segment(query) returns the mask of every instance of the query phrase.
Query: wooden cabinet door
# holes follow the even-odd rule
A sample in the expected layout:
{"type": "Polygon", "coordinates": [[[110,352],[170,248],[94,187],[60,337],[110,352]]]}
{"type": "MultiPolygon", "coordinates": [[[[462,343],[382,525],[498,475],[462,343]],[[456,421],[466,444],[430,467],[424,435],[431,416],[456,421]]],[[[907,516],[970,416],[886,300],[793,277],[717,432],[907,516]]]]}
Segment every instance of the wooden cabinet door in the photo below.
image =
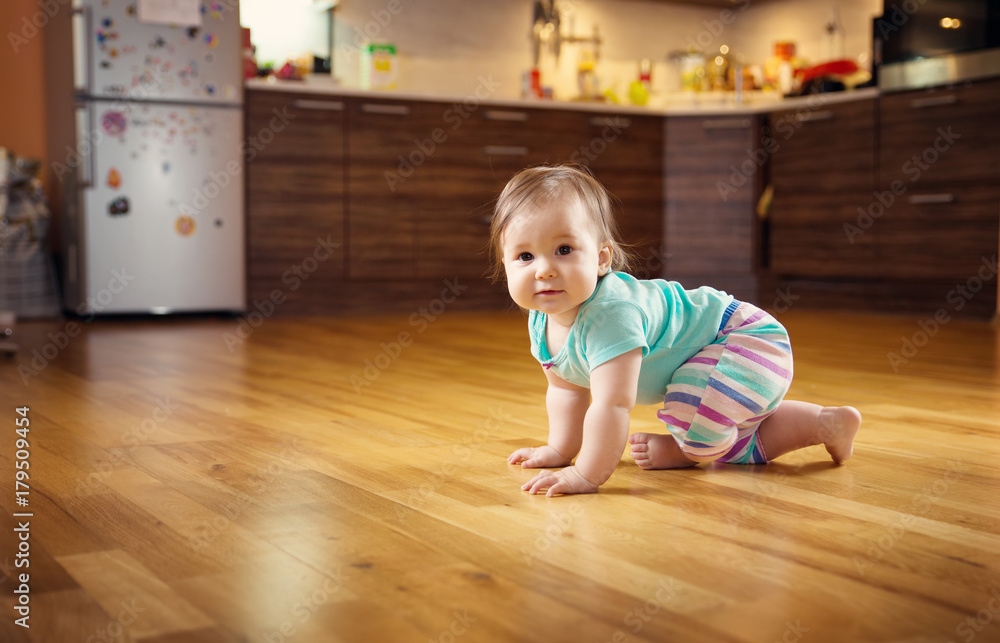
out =
{"type": "Polygon", "coordinates": [[[629,249],[633,259],[632,273],[639,278],[658,278],[664,276],[666,268],[666,250],[663,245],[663,155],[663,117],[592,113],[585,115],[584,135],[574,153],[574,158],[587,165],[611,195],[620,236],[629,249]]]}
{"type": "Polygon", "coordinates": [[[758,117],[750,114],[730,117],[667,117],[666,122],[666,220],[667,276],[690,287],[708,285],[722,289],[748,302],[756,299],[756,262],[757,230],[754,210],[759,189],[761,167],[752,158],[752,152],[760,146],[758,117]]]}
{"type": "Polygon", "coordinates": [[[879,189],[881,193],[892,193],[895,201],[877,221],[880,272],[888,276],[951,279],[963,282],[976,276],[984,261],[996,255],[1000,217],[1000,79],[929,90],[883,95],[880,100],[881,122],[879,189]]]}
{"type": "Polygon", "coordinates": [[[430,144],[436,124],[434,104],[415,101],[402,101],[363,98],[350,100],[348,114],[348,149],[347,188],[349,196],[348,223],[348,274],[351,280],[393,281],[413,279],[415,223],[421,196],[428,193],[428,164],[434,159],[430,144]]]}
{"type": "Polygon", "coordinates": [[[248,91],[246,100],[247,216],[247,274],[249,303],[271,299],[280,290],[282,313],[315,313],[330,310],[327,294],[344,276],[344,102],[340,98],[270,91],[248,91]]]}
{"type": "Polygon", "coordinates": [[[772,148],[770,177],[774,192],[768,219],[769,243],[769,268],[775,275],[796,276],[871,276],[875,269],[877,243],[873,220],[865,217],[875,198],[875,100],[860,101],[818,106],[812,109],[776,112],[769,116],[769,141],[764,141],[772,148]]]}

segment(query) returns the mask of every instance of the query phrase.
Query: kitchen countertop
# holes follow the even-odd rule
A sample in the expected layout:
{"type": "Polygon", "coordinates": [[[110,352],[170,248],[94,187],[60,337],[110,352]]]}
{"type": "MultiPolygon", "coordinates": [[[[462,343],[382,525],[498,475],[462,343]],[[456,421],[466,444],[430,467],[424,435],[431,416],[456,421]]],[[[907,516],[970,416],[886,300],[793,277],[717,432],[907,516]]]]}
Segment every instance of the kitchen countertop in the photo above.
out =
{"type": "MultiPolygon", "coordinates": [[[[761,92],[752,92],[747,102],[740,104],[725,101],[732,95],[707,94],[689,98],[675,99],[663,105],[645,107],[599,102],[525,99],[483,99],[482,104],[504,107],[558,109],[670,116],[746,115],[804,108],[815,109],[822,105],[875,98],[879,95],[877,87],[790,98],[781,98],[761,92]]],[[[250,79],[245,81],[246,89],[310,93],[322,95],[394,100],[417,100],[462,103],[470,97],[427,92],[423,93],[367,90],[339,85],[326,78],[310,78],[303,81],[268,79],[250,79]]]]}

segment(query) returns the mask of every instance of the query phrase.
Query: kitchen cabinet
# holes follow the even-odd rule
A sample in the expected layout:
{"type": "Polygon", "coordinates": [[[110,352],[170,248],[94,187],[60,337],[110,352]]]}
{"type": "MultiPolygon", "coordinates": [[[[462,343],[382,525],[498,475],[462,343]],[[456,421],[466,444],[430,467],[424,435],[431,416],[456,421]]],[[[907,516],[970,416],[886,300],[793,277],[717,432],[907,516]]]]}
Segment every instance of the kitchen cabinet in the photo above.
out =
{"type": "Polygon", "coordinates": [[[662,117],[485,104],[474,108],[437,101],[401,100],[380,96],[341,96],[265,90],[247,91],[247,141],[268,140],[248,153],[249,287],[252,299],[263,300],[279,289],[285,297],[282,313],[363,312],[416,309],[438,296],[445,282],[462,284],[462,296],[453,305],[463,307],[500,306],[507,299],[504,286],[487,281],[489,228],[495,198],[512,175],[527,166],[574,161],[586,164],[619,200],[619,219],[626,242],[637,246],[645,267],[660,275],[654,260],[662,256],[662,117]],[[311,259],[319,237],[334,251],[321,262],[311,259]],[[288,123],[276,132],[270,123],[276,114],[284,114],[288,123]],[[306,262],[308,276],[298,276],[306,262]]]}
{"type": "Polygon", "coordinates": [[[769,115],[768,138],[764,141],[770,149],[770,174],[773,196],[768,216],[768,265],[773,274],[806,277],[870,276],[876,268],[877,254],[876,233],[867,219],[860,220],[859,208],[866,210],[872,204],[875,184],[875,133],[876,103],[874,99],[831,104],[818,103],[808,109],[778,111],[769,115]]]}
{"type": "Polygon", "coordinates": [[[985,259],[996,255],[1000,204],[1000,80],[990,80],[954,86],[883,95],[880,101],[879,192],[895,196],[895,203],[879,218],[877,232],[881,254],[880,271],[887,277],[959,280],[963,282],[977,274],[985,259]]]}
{"type": "Polygon", "coordinates": [[[322,295],[344,278],[345,171],[344,101],[337,98],[295,93],[249,91],[246,96],[247,246],[248,305],[253,308],[254,302],[272,300],[272,292],[281,291],[277,298],[284,312],[321,313],[329,310],[322,295]]]}
{"type": "Polygon", "coordinates": [[[668,117],[665,126],[665,173],[667,277],[691,287],[709,285],[726,291],[743,301],[757,300],[757,250],[759,233],[755,209],[762,179],[763,163],[755,153],[760,147],[760,116],[749,114],[734,116],[688,117],[668,117]]]}

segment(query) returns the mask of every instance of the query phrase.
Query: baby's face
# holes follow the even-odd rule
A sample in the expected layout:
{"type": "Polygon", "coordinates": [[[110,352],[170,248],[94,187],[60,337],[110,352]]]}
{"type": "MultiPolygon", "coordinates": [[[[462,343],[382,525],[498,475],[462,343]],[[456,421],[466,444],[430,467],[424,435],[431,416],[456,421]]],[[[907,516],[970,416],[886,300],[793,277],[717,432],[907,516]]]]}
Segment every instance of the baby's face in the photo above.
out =
{"type": "Polygon", "coordinates": [[[598,241],[586,213],[578,199],[564,200],[555,199],[543,205],[530,207],[514,216],[503,235],[503,259],[509,291],[513,300],[523,308],[545,312],[562,325],[572,325],[581,304],[593,294],[599,276],[610,268],[611,247],[598,241]]]}

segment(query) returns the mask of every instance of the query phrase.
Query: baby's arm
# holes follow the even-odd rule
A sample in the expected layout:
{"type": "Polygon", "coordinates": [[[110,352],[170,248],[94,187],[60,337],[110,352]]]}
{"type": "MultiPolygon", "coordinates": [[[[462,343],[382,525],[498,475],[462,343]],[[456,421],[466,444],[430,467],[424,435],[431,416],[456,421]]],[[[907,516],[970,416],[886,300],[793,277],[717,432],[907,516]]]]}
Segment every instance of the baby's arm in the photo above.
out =
{"type": "Polygon", "coordinates": [[[591,394],[593,399],[585,414],[582,445],[576,465],[555,473],[543,470],[523,487],[533,493],[548,487],[548,497],[557,493],[582,493],[594,491],[610,477],[620,460],[628,437],[629,427],[629,413],[635,403],[642,352],[640,347],[604,363],[591,372],[591,394]]]}
{"type": "Polygon", "coordinates": [[[581,449],[584,420],[590,401],[590,393],[589,389],[572,384],[555,375],[549,369],[543,369],[549,383],[546,398],[546,405],[549,422],[549,437],[547,446],[535,448],[528,447],[519,449],[508,457],[508,464],[519,464],[525,468],[559,467],[568,465],[581,449]]]}

